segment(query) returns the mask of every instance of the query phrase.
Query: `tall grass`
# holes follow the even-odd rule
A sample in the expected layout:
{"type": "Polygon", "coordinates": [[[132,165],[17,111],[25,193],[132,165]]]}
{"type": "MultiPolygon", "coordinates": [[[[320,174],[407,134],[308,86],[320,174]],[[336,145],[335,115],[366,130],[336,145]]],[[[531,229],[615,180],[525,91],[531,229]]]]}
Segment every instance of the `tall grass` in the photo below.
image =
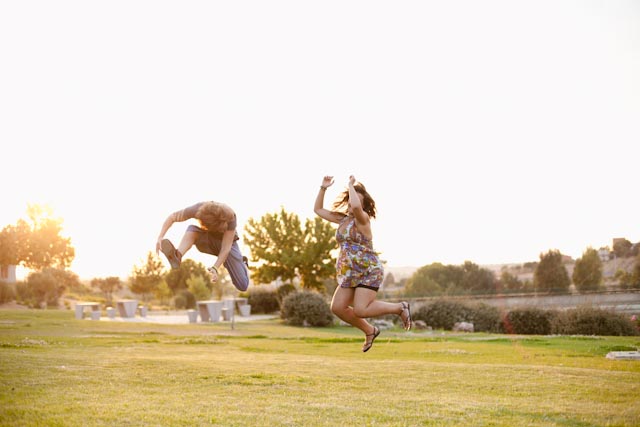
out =
{"type": "Polygon", "coordinates": [[[11,426],[477,426],[640,426],[640,361],[613,361],[604,357],[611,350],[631,350],[640,347],[639,337],[517,337],[504,335],[425,333],[384,330],[368,353],[361,353],[362,335],[351,328],[296,328],[283,325],[277,320],[237,323],[233,331],[226,323],[175,325],[75,320],[69,311],[0,311],[0,425],[11,426]]]}

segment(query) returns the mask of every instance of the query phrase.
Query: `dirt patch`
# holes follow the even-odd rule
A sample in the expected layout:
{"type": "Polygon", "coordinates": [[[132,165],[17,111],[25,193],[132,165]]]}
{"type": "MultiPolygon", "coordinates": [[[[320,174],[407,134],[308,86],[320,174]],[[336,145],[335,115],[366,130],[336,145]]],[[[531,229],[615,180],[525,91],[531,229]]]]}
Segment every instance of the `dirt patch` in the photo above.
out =
{"type": "Polygon", "coordinates": [[[15,302],[10,302],[6,303],[0,304],[0,309],[29,309],[29,307],[24,305],[19,304],[15,302]]]}

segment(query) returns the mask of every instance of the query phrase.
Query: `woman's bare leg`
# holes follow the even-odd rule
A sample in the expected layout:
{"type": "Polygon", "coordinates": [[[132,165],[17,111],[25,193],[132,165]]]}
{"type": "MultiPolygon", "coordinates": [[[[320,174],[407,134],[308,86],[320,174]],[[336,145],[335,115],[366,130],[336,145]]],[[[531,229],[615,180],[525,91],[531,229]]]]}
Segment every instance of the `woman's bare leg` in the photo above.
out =
{"type": "Polygon", "coordinates": [[[376,291],[369,289],[360,287],[355,289],[355,293],[353,299],[353,307],[354,315],[358,317],[365,318],[375,317],[390,314],[400,315],[403,311],[403,307],[402,303],[392,303],[381,301],[375,299],[377,295],[376,291]]]}
{"type": "Polygon", "coordinates": [[[372,334],[374,331],[374,327],[361,317],[356,316],[354,310],[351,306],[353,303],[355,291],[353,288],[343,288],[339,286],[335,290],[331,304],[331,311],[335,314],[342,320],[361,330],[366,334],[372,334]]]}

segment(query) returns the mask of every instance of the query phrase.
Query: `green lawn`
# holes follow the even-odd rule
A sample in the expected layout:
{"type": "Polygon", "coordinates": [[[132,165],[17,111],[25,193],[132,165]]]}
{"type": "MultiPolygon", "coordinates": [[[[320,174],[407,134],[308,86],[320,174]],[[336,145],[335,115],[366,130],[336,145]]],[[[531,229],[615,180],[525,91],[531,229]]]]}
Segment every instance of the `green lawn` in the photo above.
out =
{"type": "Polygon", "coordinates": [[[362,335],[351,328],[300,328],[285,326],[278,320],[237,323],[232,331],[228,323],[171,325],[75,320],[73,311],[0,310],[0,426],[17,426],[413,426],[640,426],[640,361],[615,361],[604,358],[610,350],[634,350],[640,346],[640,337],[552,337],[424,332],[384,331],[368,353],[361,353],[362,335]]]}

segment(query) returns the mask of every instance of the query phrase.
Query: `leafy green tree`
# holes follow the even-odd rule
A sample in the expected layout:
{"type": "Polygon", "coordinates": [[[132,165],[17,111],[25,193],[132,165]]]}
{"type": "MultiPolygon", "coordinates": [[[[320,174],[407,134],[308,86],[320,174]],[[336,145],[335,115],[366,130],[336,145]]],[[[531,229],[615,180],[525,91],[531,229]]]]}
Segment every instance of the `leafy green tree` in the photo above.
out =
{"type": "Polygon", "coordinates": [[[419,273],[419,269],[410,277],[406,281],[404,288],[404,294],[409,297],[420,297],[441,295],[444,292],[437,282],[427,275],[419,273]]]}
{"type": "Polygon", "coordinates": [[[192,275],[187,281],[188,290],[192,293],[196,300],[197,301],[209,300],[211,296],[211,289],[207,287],[207,283],[202,276],[192,275]]]}
{"type": "Polygon", "coordinates": [[[627,257],[631,255],[631,250],[633,245],[628,239],[622,238],[624,239],[617,239],[613,245],[613,251],[618,258],[623,258],[627,257]]]}
{"type": "Polygon", "coordinates": [[[110,305],[113,305],[113,294],[123,288],[122,282],[120,278],[115,276],[104,278],[95,278],[91,280],[91,286],[100,290],[104,294],[106,302],[110,305]]]}
{"type": "Polygon", "coordinates": [[[581,258],[576,261],[572,276],[573,282],[578,290],[581,291],[595,290],[599,288],[603,281],[602,262],[596,250],[590,247],[586,249],[581,258]]]}
{"type": "Polygon", "coordinates": [[[635,287],[634,285],[633,274],[622,269],[618,269],[615,274],[614,277],[615,280],[618,281],[619,285],[622,289],[626,289],[635,287]]]}
{"type": "Polygon", "coordinates": [[[461,268],[463,273],[461,281],[458,287],[465,291],[469,291],[475,293],[495,293],[496,289],[496,281],[493,272],[487,269],[479,267],[478,265],[470,261],[465,261],[461,268]]]}
{"type": "Polygon", "coordinates": [[[621,288],[625,289],[636,288],[640,288],[640,255],[637,255],[635,259],[634,264],[631,271],[627,271],[620,269],[617,270],[614,277],[619,283],[621,288]]]}
{"type": "Polygon", "coordinates": [[[427,277],[437,283],[441,290],[457,288],[462,283],[463,275],[463,271],[459,266],[451,265],[446,265],[436,262],[418,269],[413,276],[417,279],[421,277],[427,277]]]}
{"type": "Polygon", "coordinates": [[[188,288],[187,282],[191,276],[201,276],[205,282],[208,289],[211,290],[212,288],[211,276],[204,265],[191,259],[184,259],[179,268],[169,270],[165,277],[166,283],[175,296],[180,291],[188,288]]]}
{"type": "Polygon", "coordinates": [[[260,283],[270,283],[280,278],[283,282],[292,283],[294,278],[299,277],[301,281],[301,286],[306,289],[323,289],[323,280],[335,274],[335,260],[330,253],[336,248],[335,231],[331,225],[320,218],[307,219],[303,228],[299,217],[295,214],[286,212],[283,207],[279,213],[266,214],[259,220],[249,219],[245,227],[244,241],[250,250],[252,261],[257,262],[258,266],[254,268],[252,275],[254,280],[260,283]]]}
{"type": "Polygon", "coordinates": [[[436,295],[447,294],[451,295],[469,293],[496,293],[496,279],[493,272],[487,269],[483,268],[472,262],[467,261],[462,265],[444,265],[440,263],[435,263],[419,268],[407,281],[405,291],[409,296],[428,295],[436,295]]]}
{"type": "Polygon", "coordinates": [[[158,286],[154,290],[154,295],[159,301],[161,305],[166,305],[172,295],[172,292],[167,283],[166,280],[162,280],[158,286]]]}
{"type": "Polygon", "coordinates": [[[163,266],[162,262],[153,252],[149,251],[145,262],[141,265],[134,266],[132,274],[130,277],[129,289],[134,293],[142,295],[144,303],[148,303],[150,297],[163,280],[163,266]]]}
{"type": "Polygon", "coordinates": [[[19,220],[16,225],[9,225],[3,228],[0,232],[0,265],[20,265],[26,257],[26,243],[28,239],[29,230],[28,225],[25,220],[19,220]]]}
{"type": "Polygon", "coordinates": [[[27,210],[28,220],[19,219],[15,226],[6,226],[0,234],[0,264],[7,265],[12,264],[21,265],[33,270],[40,270],[51,267],[63,269],[69,266],[75,257],[75,251],[71,244],[70,238],[61,237],[62,225],[62,219],[54,217],[51,208],[45,206],[29,204],[27,210]]]}
{"type": "Polygon", "coordinates": [[[462,276],[460,271],[454,267],[441,264],[442,263],[432,263],[432,264],[424,266],[415,271],[412,276],[406,280],[405,289],[406,296],[420,296],[441,295],[446,287],[452,284],[459,283],[462,276]]]}
{"type": "Polygon", "coordinates": [[[537,291],[546,292],[567,292],[570,285],[570,281],[568,273],[562,261],[562,254],[557,250],[550,250],[545,254],[540,254],[540,260],[534,272],[534,286],[537,291]]]}
{"type": "Polygon", "coordinates": [[[29,231],[28,238],[26,244],[26,256],[23,262],[24,266],[31,269],[38,270],[49,267],[64,268],[69,266],[75,257],[75,251],[71,244],[70,238],[62,237],[60,234],[62,230],[62,219],[54,217],[51,208],[35,205],[29,205],[27,211],[29,221],[27,222],[29,231]]]}
{"type": "Polygon", "coordinates": [[[500,277],[500,282],[503,288],[507,291],[519,291],[523,289],[523,284],[518,278],[518,277],[512,274],[506,270],[502,270],[500,277]]]}

